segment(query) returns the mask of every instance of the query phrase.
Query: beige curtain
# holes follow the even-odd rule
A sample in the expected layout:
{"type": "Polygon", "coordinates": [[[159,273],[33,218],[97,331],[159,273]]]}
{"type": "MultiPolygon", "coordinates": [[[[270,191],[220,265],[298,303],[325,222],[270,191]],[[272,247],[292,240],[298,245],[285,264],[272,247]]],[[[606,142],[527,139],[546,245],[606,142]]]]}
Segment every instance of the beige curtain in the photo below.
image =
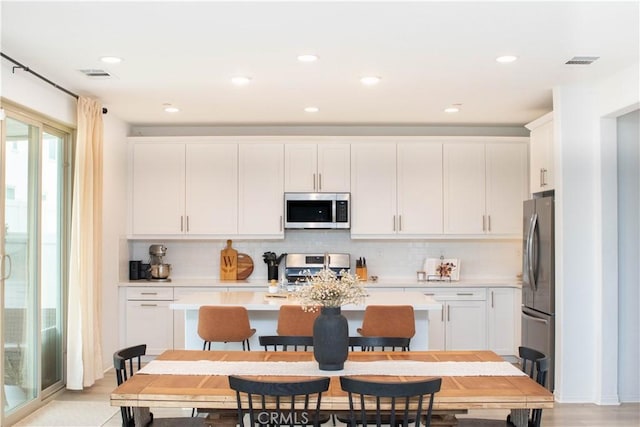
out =
{"type": "Polygon", "coordinates": [[[96,380],[103,377],[101,337],[101,296],[102,280],[101,262],[102,226],[103,133],[102,108],[99,102],[81,96],[78,101],[77,114],[77,132],[73,191],[68,300],[68,320],[67,389],[78,390],[93,385],[96,380]]]}

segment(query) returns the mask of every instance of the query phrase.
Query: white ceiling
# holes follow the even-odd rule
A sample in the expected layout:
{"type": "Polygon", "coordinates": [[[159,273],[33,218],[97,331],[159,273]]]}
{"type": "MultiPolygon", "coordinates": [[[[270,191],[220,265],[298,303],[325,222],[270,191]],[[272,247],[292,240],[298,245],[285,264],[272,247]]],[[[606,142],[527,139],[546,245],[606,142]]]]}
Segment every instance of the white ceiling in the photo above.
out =
{"type": "Polygon", "coordinates": [[[98,97],[111,113],[134,125],[220,125],[224,124],[365,125],[522,125],[552,110],[551,90],[557,84],[583,83],[602,78],[639,61],[639,2],[430,2],[210,2],[110,2],[5,1],[1,1],[1,51],[72,92],[98,97]],[[114,76],[109,79],[90,79],[77,70],[89,68],[106,70],[114,76]],[[597,56],[601,57],[590,66],[564,65],[572,56],[597,56]],[[238,74],[251,76],[252,83],[243,88],[232,85],[229,78],[238,74]],[[363,87],[358,78],[370,74],[383,78],[376,87],[363,87]],[[320,60],[306,65],[295,60],[300,53],[316,53],[320,60]],[[495,57],[505,54],[516,54],[520,60],[508,65],[496,63],[495,57]],[[123,57],[121,64],[111,65],[99,61],[105,54],[123,57]],[[463,104],[457,115],[442,112],[449,104],[463,104]],[[166,102],[182,109],[171,115],[162,111],[166,102]],[[302,108],[313,105],[321,109],[317,114],[305,113],[302,108]]]}

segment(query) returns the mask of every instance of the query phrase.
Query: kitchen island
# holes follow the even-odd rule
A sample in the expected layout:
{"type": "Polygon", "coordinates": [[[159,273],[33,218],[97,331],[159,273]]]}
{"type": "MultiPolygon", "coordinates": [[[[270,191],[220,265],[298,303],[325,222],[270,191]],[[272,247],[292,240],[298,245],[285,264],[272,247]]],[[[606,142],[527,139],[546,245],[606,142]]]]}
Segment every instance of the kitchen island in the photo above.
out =
{"type": "MultiPolygon", "coordinates": [[[[300,304],[288,294],[271,294],[264,292],[238,291],[229,292],[202,293],[195,293],[187,295],[175,301],[168,306],[172,309],[184,311],[184,349],[202,349],[202,341],[197,334],[198,312],[200,306],[209,305],[238,305],[243,306],[248,310],[251,326],[258,331],[250,340],[251,349],[260,350],[258,335],[276,335],[277,318],[280,306],[286,304],[300,304]]],[[[379,291],[370,293],[362,305],[349,304],[342,307],[342,313],[347,318],[349,325],[349,334],[353,336],[357,335],[356,329],[361,326],[366,305],[410,305],[414,307],[416,323],[416,334],[411,340],[411,350],[428,350],[429,312],[442,310],[442,304],[421,292],[416,291],[396,292],[379,291]]],[[[242,348],[239,343],[215,343],[211,347],[217,349],[230,350],[242,348]]]]}

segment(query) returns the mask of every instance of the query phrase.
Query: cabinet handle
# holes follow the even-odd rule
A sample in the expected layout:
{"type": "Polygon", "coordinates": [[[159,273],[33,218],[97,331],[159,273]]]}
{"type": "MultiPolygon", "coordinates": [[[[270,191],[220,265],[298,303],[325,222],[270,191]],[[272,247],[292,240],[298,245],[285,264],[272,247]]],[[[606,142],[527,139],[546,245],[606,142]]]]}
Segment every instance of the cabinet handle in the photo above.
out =
{"type": "Polygon", "coordinates": [[[318,189],[321,190],[322,190],[322,176],[320,172],[318,175],[318,189]]]}
{"type": "Polygon", "coordinates": [[[184,230],[183,224],[184,220],[184,218],[181,214],[180,221],[180,231],[183,232],[184,230]]]}
{"type": "Polygon", "coordinates": [[[473,293],[458,293],[455,295],[460,296],[473,296],[473,293]]]}
{"type": "Polygon", "coordinates": [[[487,231],[490,232],[491,232],[491,216],[489,215],[487,215],[487,231]]]}
{"type": "Polygon", "coordinates": [[[188,232],[190,231],[189,220],[189,216],[186,216],[186,231],[188,232]]]}
{"type": "Polygon", "coordinates": [[[393,230],[395,233],[396,229],[396,215],[393,215],[393,230]]]}
{"type": "Polygon", "coordinates": [[[143,303],[139,305],[142,307],[156,307],[159,305],[155,304],[153,304],[143,303]]]}
{"type": "Polygon", "coordinates": [[[445,312],[447,308],[444,304],[442,307],[441,314],[441,321],[444,322],[444,312],[445,312]]]}
{"type": "Polygon", "coordinates": [[[433,296],[436,294],[432,293],[425,293],[426,296],[433,296]]]}
{"type": "Polygon", "coordinates": [[[157,292],[141,292],[141,295],[157,295],[157,292]]]}
{"type": "Polygon", "coordinates": [[[447,321],[450,321],[450,306],[447,306],[447,321]]]}
{"type": "Polygon", "coordinates": [[[545,175],[548,169],[542,168],[540,170],[540,186],[546,186],[547,184],[545,179],[545,175]]]}
{"type": "Polygon", "coordinates": [[[283,217],[281,214],[280,219],[280,230],[282,233],[283,229],[283,217]]]}
{"type": "Polygon", "coordinates": [[[313,177],[313,189],[315,192],[316,188],[316,175],[314,172],[313,177]]]}
{"type": "Polygon", "coordinates": [[[494,308],[494,291],[491,291],[491,307],[494,308]]]}
{"type": "Polygon", "coordinates": [[[402,215],[399,215],[399,231],[402,231],[402,215]]]}

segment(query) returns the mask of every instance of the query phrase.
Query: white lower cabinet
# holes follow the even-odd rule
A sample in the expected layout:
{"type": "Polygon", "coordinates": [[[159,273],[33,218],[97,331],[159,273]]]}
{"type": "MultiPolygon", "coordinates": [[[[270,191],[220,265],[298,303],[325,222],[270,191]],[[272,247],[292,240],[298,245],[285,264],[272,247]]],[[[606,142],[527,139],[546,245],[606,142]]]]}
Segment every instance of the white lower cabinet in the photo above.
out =
{"type": "Polygon", "coordinates": [[[165,350],[173,348],[173,318],[172,311],[169,306],[173,300],[173,287],[128,287],[126,291],[126,312],[125,343],[126,347],[142,344],[147,344],[146,355],[159,355],[165,350]]]}
{"type": "Polygon", "coordinates": [[[478,350],[487,348],[487,321],[486,288],[464,289],[431,288],[424,293],[444,305],[442,311],[431,311],[429,317],[429,350],[478,350]]]}
{"type": "Polygon", "coordinates": [[[489,288],[487,305],[488,311],[488,331],[489,349],[500,355],[513,355],[517,354],[517,348],[520,342],[521,328],[521,318],[520,313],[521,297],[521,293],[520,289],[508,287],[500,288],[489,288]]]}

